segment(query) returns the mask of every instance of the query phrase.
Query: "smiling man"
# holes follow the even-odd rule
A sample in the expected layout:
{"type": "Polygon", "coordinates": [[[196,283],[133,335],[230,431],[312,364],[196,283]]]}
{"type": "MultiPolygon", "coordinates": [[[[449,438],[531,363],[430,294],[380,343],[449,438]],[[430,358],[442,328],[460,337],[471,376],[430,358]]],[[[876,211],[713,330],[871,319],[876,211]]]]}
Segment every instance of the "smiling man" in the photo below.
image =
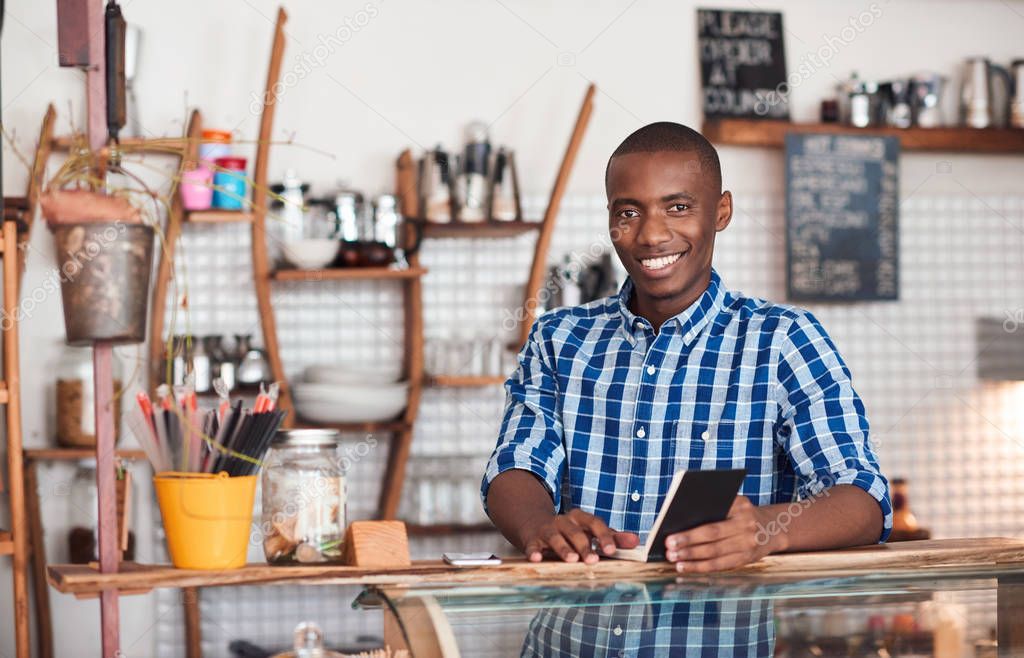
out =
{"type": "Polygon", "coordinates": [[[492,521],[533,562],[548,554],[570,562],[591,562],[646,539],[675,470],[746,468],[747,476],[726,520],[667,537],[666,556],[682,572],[706,572],[737,567],[778,551],[824,549],[884,541],[892,527],[888,486],[871,448],[863,404],[852,386],[850,373],[825,330],[809,312],[728,291],[712,266],[716,234],[727,228],[733,216],[732,194],[723,192],[718,154],[702,135],[683,125],[665,122],[648,125],[627,137],[610,158],[606,173],[609,225],[614,246],[629,276],[618,295],[578,307],[557,309],[538,318],[519,357],[519,367],[506,384],[508,398],[500,435],[485,474],[481,493],[492,521]]]}

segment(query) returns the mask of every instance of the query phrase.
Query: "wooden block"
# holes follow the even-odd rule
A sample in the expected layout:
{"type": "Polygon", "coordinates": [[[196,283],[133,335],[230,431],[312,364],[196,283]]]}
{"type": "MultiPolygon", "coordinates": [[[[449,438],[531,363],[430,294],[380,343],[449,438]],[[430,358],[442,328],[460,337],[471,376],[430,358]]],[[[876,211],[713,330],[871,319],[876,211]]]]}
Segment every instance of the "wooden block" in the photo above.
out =
{"type": "Polygon", "coordinates": [[[356,521],[351,523],[346,531],[345,546],[346,563],[350,565],[373,568],[402,567],[411,565],[406,527],[402,521],[356,521]]]}

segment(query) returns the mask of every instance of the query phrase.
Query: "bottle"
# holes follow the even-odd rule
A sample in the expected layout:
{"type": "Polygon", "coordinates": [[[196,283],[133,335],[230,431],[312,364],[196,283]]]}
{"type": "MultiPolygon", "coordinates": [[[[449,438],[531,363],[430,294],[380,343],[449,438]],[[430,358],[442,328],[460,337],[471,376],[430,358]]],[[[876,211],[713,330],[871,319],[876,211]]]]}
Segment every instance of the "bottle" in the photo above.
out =
{"type": "Polygon", "coordinates": [[[892,483],[893,526],[892,531],[895,539],[912,539],[921,532],[921,527],[915,516],[910,509],[909,505],[908,484],[905,478],[893,478],[892,483]]]}
{"type": "Polygon", "coordinates": [[[210,357],[204,346],[204,341],[193,337],[191,341],[192,346],[191,365],[191,371],[194,376],[194,389],[196,393],[205,393],[212,390],[212,382],[213,378],[210,357]]]}
{"type": "MultiPolygon", "coordinates": [[[[95,395],[93,371],[92,350],[88,348],[71,347],[64,345],[57,369],[56,388],[56,437],[59,445],[67,447],[96,447],[95,425],[95,395]]],[[[119,361],[115,358],[113,362],[113,387],[110,397],[118,405],[117,393],[122,390],[119,361]]],[[[119,407],[115,409],[115,443],[119,435],[121,415],[118,411],[119,407]]]]}
{"type": "MultiPolygon", "coordinates": [[[[97,530],[98,526],[98,501],[95,460],[91,459],[83,459],[78,462],[68,490],[69,505],[68,536],[69,561],[74,564],[87,564],[98,560],[97,530]]],[[[135,560],[135,535],[131,529],[132,523],[129,519],[128,546],[122,558],[126,560],[135,560]]]]}
{"type": "Polygon", "coordinates": [[[487,133],[487,125],[476,120],[468,125],[466,131],[466,143],[461,164],[461,170],[457,180],[458,204],[458,220],[465,222],[479,222],[487,219],[486,213],[488,209],[487,186],[488,167],[491,149],[487,133]]]}

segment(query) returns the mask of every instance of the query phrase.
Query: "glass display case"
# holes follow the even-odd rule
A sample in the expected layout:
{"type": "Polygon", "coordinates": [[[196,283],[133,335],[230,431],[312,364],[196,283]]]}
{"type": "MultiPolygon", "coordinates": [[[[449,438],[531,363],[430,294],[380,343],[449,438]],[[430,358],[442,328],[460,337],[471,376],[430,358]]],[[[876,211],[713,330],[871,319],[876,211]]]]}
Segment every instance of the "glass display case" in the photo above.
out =
{"type": "Polygon", "coordinates": [[[408,649],[413,656],[709,656],[966,657],[1024,656],[1024,564],[1000,566],[887,570],[878,573],[805,578],[750,574],[681,577],[677,579],[595,580],[568,584],[524,579],[523,584],[383,587],[366,588],[353,604],[358,609],[384,610],[385,643],[393,650],[408,649]]]}

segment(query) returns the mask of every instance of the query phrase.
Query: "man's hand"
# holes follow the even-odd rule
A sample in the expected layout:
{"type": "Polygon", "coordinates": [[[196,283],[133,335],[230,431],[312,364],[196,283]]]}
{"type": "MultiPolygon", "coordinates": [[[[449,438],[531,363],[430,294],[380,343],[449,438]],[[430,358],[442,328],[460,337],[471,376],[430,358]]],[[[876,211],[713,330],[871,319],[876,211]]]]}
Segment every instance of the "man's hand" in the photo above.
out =
{"type": "Polygon", "coordinates": [[[576,562],[581,559],[588,564],[596,563],[599,559],[599,554],[592,549],[591,541],[592,537],[599,551],[606,555],[612,555],[617,548],[634,548],[640,543],[637,534],[612,530],[599,518],[576,508],[567,513],[554,516],[522,532],[524,552],[530,562],[540,562],[545,552],[550,552],[566,562],[576,562]]]}
{"type": "Polygon", "coordinates": [[[767,535],[762,531],[769,519],[764,517],[772,514],[771,510],[754,506],[746,496],[737,496],[730,509],[727,519],[720,522],[706,524],[690,530],[671,535],[666,538],[666,560],[676,563],[677,571],[694,572],[708,572],[735,568],[758,560],[770,553],[785,550],[785,534],[767,535]]]}

